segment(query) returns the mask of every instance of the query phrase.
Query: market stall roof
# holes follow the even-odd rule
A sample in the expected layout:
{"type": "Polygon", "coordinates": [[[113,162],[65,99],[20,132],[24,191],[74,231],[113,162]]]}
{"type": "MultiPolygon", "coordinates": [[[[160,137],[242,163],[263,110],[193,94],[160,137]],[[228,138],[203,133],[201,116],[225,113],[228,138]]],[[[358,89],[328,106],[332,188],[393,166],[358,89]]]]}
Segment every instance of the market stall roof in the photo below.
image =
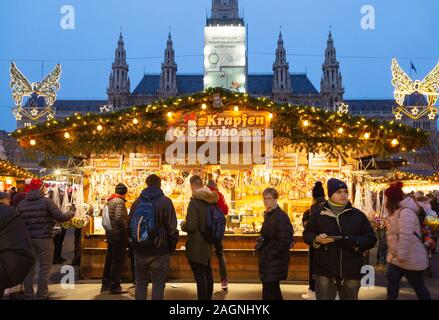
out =
{"type": "Polygon", "coordinates": [[[31,172],[17,165],[16,165],[9,161],[5,160],[0,160],[0,175],[10,176],[18,178],[37,178],[37,176],[31,172]]]}
{"type": "Polygon", "coordinates": [[[333,112],[310,106],[297,106],[286,103],[278,103],[263,97],[256,98],[248,95],[216,88],[207,90],[190,96],[157,101],[149,105],[139,106],[103,114],[92,113],[85,115],[76,114],[61,121],[54,120],[15,131],[12,135],[17,138],[21,146],[52,155],[62,155],[87,157],[92,153],[107,153],[120,152],[130,143],[147,146],[164,143],[170,115],[176,112],[191,114],[216,113],[235,110],[250,111],[266,111],[272,114],[271,125],[275,138],[275,147],[291,145],[297,150],[315,153],[320,152],[333,156],[349,157],[354,153],[358,156],[383,155],[402,152],[420,147],[426,144],[429,132],[407,126],[395,121],[388,122],[351,116],[345,113],[333,112]]]}

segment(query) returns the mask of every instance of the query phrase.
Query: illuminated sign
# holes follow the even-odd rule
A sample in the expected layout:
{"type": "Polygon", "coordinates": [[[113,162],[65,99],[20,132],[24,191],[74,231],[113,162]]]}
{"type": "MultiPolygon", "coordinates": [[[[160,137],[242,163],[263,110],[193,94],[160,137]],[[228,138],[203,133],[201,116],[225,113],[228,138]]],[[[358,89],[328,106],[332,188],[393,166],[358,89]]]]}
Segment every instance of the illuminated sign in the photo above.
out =
{"type": "Polygon", "coordinates": [[[341,158],[336,159],[334,158],[328,158],[326,155],[322,154],[316,154],[310,153],[309,156],[309,169],[314,169],[335,170],[341,170],[341,158]]]}
{"type": "Polygon", "coordinates": [[[246,92],[247,87],[246,78],[246,31],[244,26],[207,26],[205,30],[204,65],[205,69],[204,80],[204,88],[219,87],[242,93],[246,92]]]}
{"type": "Polygon", "coordinates": [[[118,170],[122,169],[122,156],[120,155],[92,155],[90,161],[90,166],[98,170],[100,169],[113,170],[118,170]]]}
{"type": "Polygon", "coordinates": [[[156,170],[160,170],[161,168],[161,155],[157,154],[151,154],[153,155],[144,154],[132,153],[131,152],[129,161],[131,170],[132,169],[141,169],[156,170]]]}

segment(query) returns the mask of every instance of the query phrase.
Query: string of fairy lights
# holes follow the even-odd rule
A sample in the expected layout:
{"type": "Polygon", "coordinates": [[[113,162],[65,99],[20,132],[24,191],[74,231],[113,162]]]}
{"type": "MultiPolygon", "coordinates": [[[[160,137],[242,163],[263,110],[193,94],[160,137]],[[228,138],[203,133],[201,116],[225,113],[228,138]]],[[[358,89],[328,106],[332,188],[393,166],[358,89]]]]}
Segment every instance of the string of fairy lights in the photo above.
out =
{"type": "Polygon", "coordinates": [[[8,175],[19,178],[37,178],[37,176],[31,172],[21,167],[16,165],[9,161],[5,160],[0,160],[0,170],[1,174],[3,172],[7,175],[8,175]]]}
{"type": "Polygon", "coordinates": [[[135,142],[149,145],[155,143],[163,142],[168,127],[178,112],[201,114],[216,112],[231,111],[235,112],[255,110],[260,111],[267,111],[275,137],[282,137],[290,139],[289,143],[312,152],[320,150],[330,154],[347,152],[345,150],[367,151],[376,150],[380,152],[395,153],[409,151],[423,146],[427,141],[429,134],[425,131],[407,126],[395,121],[388,122],[351,115],[341,112],[332,112],[314,107],[293,105],[289,103],[277,103],[265,97],[255,98],[246,94],[236,93],[216,87],[191,96],[156,101],[146,106],[139,106],[101,114],[76,114],[63,120],[52,120],[15,131],[12,135],[17,138],[21,146],[56,155],[75,155],[93,152],[114,151],[121,150],[126,142],[135,142]]]}

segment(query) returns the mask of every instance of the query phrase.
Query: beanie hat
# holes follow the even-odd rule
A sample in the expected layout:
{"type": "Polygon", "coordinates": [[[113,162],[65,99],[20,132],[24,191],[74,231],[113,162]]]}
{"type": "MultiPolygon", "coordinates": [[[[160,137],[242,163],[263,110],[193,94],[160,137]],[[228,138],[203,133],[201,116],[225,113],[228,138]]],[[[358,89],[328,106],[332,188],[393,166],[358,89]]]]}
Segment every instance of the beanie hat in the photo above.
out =
{"type": "Polygon", "coordinates": [[[32,179],[31,183],[30,184],[30,190],[41,190],[43,186],[43,181],[39,179],[32,179]]]}
{"type": "Polygon", "coordinates": [[[404,193],[402,189],[403,185],[404,184],[400,181],[393,183],[385,190],[385,193],[384,193],[388,200],[392,202],[393,203],[397,203],[401,202],[404,198],[404,193]]]}
{"type": "Polygon", "coordinates": [[[124,184],[120,183],[116,186],[115,191],[115,193],[120,195],[124,195],[127,194],[128,190],[126,186],[124,184]]]}
{"type": "Polygon", "coordinates": [[[334,193],[341,189],[348,189],[347,184],[342,181],[338,179],[332,178],[328,180],[327,185],[328,193],[328,197],[331,198],[334,193]]]}
{"type": "Polygon", "coordinates": [[[323,182],[317,181],[314,186],[312,190],[312,197],[318,201],[324,201],[325,199],[325,194],[322,183],[323,182]]]}

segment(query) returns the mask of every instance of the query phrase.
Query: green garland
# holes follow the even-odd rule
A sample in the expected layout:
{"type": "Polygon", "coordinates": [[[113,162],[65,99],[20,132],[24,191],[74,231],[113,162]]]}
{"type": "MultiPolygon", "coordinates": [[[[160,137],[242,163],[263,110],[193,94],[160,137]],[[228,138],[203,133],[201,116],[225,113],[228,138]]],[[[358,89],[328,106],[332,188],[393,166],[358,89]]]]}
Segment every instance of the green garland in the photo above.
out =
{"type": "Polygon", "coordinates": [[[214,110],[217,112],[232,110],[236,105],[241,110],[258,110],[271,112],[274,116],[271,127],[276,137],[290,138],[290,143],[300,151],[315,152],[324,152],[331,155],[346,157],[350,151],[367,154],[382,155],[407,151],[421,147],[426,144],[429,136],[428,132],[410,127],[394,121],[388,122],[336,113],[310,106],[294,106],[288,103],[280,104],[266,98],[254,98],[246,94],[236,93],[216,87],[190,96],[156,101],[146,106],[139,106],[103,114],[74,115],[62,121],[53,120],[13,132],[12,135],[19,140],[21,146],[52,155],[59,155],[88,157],[90,153],[122,152],[133,145],[151,145],[164,142],[167,129],[167,112],[199,112],[203,103],[211,110],[215,94],[220,94],[223,107],[214,110]],[[133,123],[134,118],[138,120],[138,124],[133,123]],[[365,133],[369,134],[368,139],[364,138],[365,133]],[[70,137],[65,137],[66,132],[70,137]],[[33,139],[35,144],[31,145],[33,139]],[[304,125],[306,120],[308,125],[304,125]],[[396,142],[392,145],[392,140],[396,142]]]}

